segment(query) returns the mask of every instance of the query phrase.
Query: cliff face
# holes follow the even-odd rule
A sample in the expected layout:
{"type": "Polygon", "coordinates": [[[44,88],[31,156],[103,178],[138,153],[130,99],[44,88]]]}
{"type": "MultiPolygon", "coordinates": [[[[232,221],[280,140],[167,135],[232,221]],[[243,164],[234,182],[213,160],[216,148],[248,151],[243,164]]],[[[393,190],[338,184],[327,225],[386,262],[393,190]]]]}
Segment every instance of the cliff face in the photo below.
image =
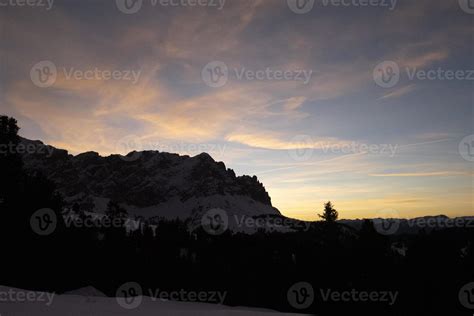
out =
{"type": "MultiPolygon", "coordinates": [[[[193,205],[203,208],[214,207],[237,207],[244,210],[247,215],[279,214],[278,210],[272,207],[271,200],[262,183],[254,176],[236,176],[233,170],[227,169],[223,162],[217,162],[206,153],[193,157],[155,151],[133,152],[126,156],[114,155],[103,157],[93,151],[73,156],[66,151],[45,145],[41,142],[22,139],[24,145],[44,149],[22,155],[26,168],[32,170],[40,170],[51,180],[56,183],[59,190],[67,200],[104,199],[111,199],[136,209],[142,209],[166,204],[173,200],[173,205],[183,204],[175,207],[177,213],[181,212],[182,205],[186,204],[187,213],[192,212],[193,205]]],[[[228,210],[232,213],[243,213],[237,210],[228,210]]],[[[174,213],[170,209],[165,213],[174,213]]]]}

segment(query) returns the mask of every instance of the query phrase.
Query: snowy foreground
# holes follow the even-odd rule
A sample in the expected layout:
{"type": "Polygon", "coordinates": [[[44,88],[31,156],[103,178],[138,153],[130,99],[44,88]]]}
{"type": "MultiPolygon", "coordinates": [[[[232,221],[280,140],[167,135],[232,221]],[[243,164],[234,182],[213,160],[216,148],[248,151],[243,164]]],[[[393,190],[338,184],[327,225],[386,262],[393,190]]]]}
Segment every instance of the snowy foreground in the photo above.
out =
{"type": "Polygon", "coordinates": [[[221,305],[165,301],[157,300],[153,302],[151,298],[144,296],[141,303],[137,308],[129,310],[124,308],[119,305],[116,298],[105,297],[98,291],[92,288],[86,288],[60,295],[48,293],[24,290],[0,286],[0,316],[21,315],[80,315],[82,316],[93,315],[101,316],[110,315],[201,315],[205,316],[222,315],[243,316],[256,315],[296,315],[292,314],[281,313],[270,310],[245,308],[246,307],[230,307],[221,305]]]}

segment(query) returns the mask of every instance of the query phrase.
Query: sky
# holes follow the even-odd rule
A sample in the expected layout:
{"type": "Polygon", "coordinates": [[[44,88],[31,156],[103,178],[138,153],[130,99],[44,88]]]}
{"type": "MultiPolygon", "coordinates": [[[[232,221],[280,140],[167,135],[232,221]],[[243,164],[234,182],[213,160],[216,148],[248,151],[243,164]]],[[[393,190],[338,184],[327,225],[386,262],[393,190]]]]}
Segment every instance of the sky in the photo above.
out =
{"type": "Polygon", "coordinates": [[[470,0],[372,0],[368,6],[366,0],[199,0],[83,0],[45,1],[0,0],[0,113],[17,118],[24,138],[37,139],[75,154],[92,150],[104,155],[141,150],[157,150],[192,155],[207,152],[238,174],[256,175],[264,184],[275,206],[286,216],[314,221],[326,201],[331,200],[342,218],[382,217],[388,214],[403,217],[445,214],[451,216],[473,215],[474,136],[473,93],[474,10],[470,0]]]}

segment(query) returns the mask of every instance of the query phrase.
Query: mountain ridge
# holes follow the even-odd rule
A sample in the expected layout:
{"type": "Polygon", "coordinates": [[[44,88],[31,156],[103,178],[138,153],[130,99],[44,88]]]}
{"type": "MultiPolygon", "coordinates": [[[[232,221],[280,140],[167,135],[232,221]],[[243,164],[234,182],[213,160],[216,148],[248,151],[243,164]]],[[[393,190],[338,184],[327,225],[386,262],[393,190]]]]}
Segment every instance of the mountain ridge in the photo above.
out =
{"type": "MultiPolygon", "coordinates": [[[[263,184],[254,176],[238,176],[222,162],[217,162],[208,153],[202,153],[193,157],[171,153],[152,151],[131,152],[124,156],[116,154],[104,156],[92,151],[72,155],[66,150],[47,145],[40,141],[21,138],[20,145],[34,149],[22,154],[25,168],[32,171],[41,171],[46,177],[57,185],[59,191],[70,204],[77,203],[86,210],[103,210],[103,199],[112,200],[140,213],[145,216],[140,210],[152,208],[158,209],[169,208],[176,208],[176,217],[187,217],[198,210],[203,212],[207,208],[226,208],[231,213],[251,215],[272,214],[281,214],[278,210],[272,206],[271,199],[263,184]],[[102,199],[102,203],[97,203],[98,199],[102,199]]],[[[150,216],[160,216],[156,213],[150,212],[150,216]]],[[[168,217],[173,215],[166,212],[168,217]]]]}

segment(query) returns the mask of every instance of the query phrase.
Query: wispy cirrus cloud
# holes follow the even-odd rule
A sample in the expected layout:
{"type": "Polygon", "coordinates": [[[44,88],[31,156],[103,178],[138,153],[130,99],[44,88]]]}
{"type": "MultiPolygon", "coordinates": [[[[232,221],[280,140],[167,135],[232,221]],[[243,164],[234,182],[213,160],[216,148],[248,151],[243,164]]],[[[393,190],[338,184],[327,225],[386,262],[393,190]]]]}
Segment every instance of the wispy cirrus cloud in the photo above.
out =
{"type": "Polygon", "coordinates": [[[385,99],[396,98],[401,97],[407,94],[408,94],[416,89],[416,85],[415,84],[411,84],[398,89],[383,96],[379,99],[385,99]]]}
{"type": "Polygon", "coordinates": [[[386,173],[370,174],[370,176],[375,177],[430,177],[463,176],[472,176],[472,173],[463,172],[449,171],[437,171],[435,172],[424,172],[402,173],[386,173]]]}

